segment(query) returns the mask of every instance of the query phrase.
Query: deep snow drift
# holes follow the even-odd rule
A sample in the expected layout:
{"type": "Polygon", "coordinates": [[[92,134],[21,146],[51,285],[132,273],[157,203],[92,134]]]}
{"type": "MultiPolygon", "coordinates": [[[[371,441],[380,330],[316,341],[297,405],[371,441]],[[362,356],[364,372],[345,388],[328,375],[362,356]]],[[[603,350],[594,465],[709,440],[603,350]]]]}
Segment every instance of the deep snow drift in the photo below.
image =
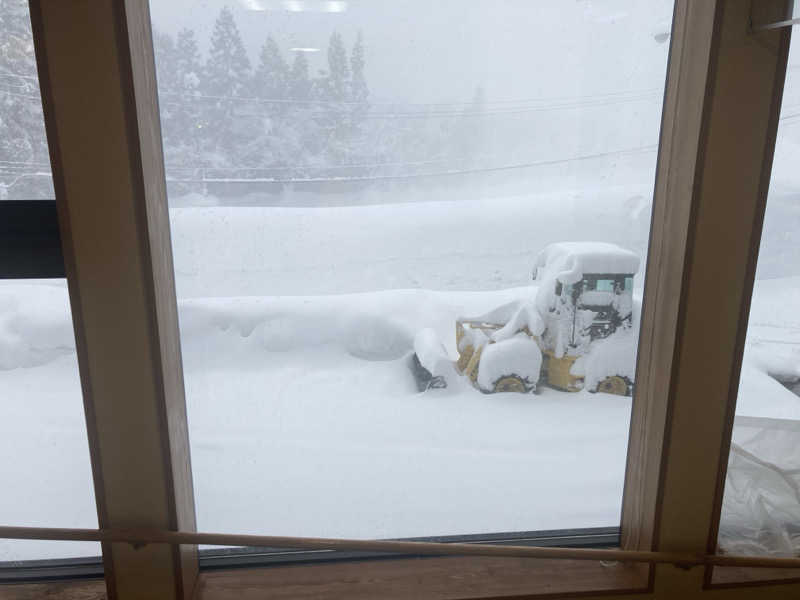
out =
{"type": "MultiPolygon", "coordinates": [[[[534,298],[535,286],[529,279],[536,251],[569,230],[556,208],[585,224],[605,219],[609,238],[629,240],[633,250],[646,234],[646,223],[634,224],[627,208],[636,191],[604,193],[601,214],[590,213],[596,197],[588,194],[491,200],[491,212],[469,202],[463,208],[441,203],[350,209],[189,208],[173,211],[183,351],[198,520],[200,530],[372,538],[616,525],[619,519],[630,407],[627,397],[542,390],[541,395],[483,394],[468,386],[419,394],[405,362],[419,331],[430,328],[456,358],[454,320],[534,298]],[[554,216],[524,223],[517,213],[554,216]]],[[[0,511],[6,522],[31,525],[92,527],[96,522],[77,368],[63,283],[27,284],[0,282],[0,381],[7,418],[0,423],[3,480],[11,483],[0,497],[0,511]]],[[[791,309],[800,293],[800,279],[759,281],[754,303],[749,358],[763,341],[800,329],[791,309]]],[[[769,351],[743,368],[740,414],[800,419],[800,400],[767,374],[774,366],[769,351]]],[[[98,553],[95,544],[1,542],[0,560],[98,553]]]]}

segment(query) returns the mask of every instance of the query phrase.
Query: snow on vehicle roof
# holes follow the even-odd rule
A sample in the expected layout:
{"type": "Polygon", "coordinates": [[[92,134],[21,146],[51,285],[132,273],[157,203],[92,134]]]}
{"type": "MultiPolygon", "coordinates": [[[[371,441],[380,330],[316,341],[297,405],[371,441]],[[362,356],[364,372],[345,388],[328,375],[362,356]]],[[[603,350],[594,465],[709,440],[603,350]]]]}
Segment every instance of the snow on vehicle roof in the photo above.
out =
{"type": "Polygon", "coordinates": [[[554,279],[565,284],[571,284],[580,281],[585,274],[635,274],[638,270],[640,261],[637,255],[614,244],[599,242],[560,242],[548,245],[537,255],[534,265],[534,271],[536,280],[547,279],[554,279]]]}

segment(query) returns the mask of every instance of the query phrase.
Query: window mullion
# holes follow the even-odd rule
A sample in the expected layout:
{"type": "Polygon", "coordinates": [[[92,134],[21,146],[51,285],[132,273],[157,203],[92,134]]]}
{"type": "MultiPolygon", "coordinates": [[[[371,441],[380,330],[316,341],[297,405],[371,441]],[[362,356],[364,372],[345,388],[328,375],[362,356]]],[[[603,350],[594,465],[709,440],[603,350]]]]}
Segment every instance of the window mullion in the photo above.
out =
{"type": "MultiPolygon", "coordinates": [[[[31,13],[66,269],[73,313],[100,527],[134,527],[194,531],[195,519],[170,237],[148,2],[83,2],[31,1],[31,13]]],[[[103,545],[107,586],[110,598],[190,598],[197,575],[196,547],[152,544],[137,548],[129,544],[109,543],[103,545]]]]}
{"type": "MultiPolygon", "coordinates": [[[[663,423],[663,453],[659,468],[650,472],[647,494],[654,538],[640,537],[660,551],[714,552],[724,471],[729,449],[736,392],[759,239],[771,167],[789,45],[790,29],[752,33],[750,23],[779,21],[788,15],[792,3],[785,0],[754,1],[722,0],[718,2],[677,2],[676,23],[682,21],[690,33],[697,28],[710,46],[694,49],[674,45],[686,42],[685,32],[676,27],[670,71],[674,86],[707,76],[703,89],[689,85],[683,111],[679,102],[671,106],[669,85],[665,113],[665,125],[661,159],[678,168],[676,187],[660,179],[656,189],[656,211],[674,203],[679,207],[691,200],[686,241],[687,255],[681,278],[649,295],[647,302],[660,303],[662,295],[679,300],[671,375],[660,383],[661,395],[668,393],[668,402],[660,406],[662,421],[637,434],[658,436],[663,423]]],[[[653,449],[641,454],[632,440],[632,459],[643,456],[655,461],[653,449]]],[[[626,503],[632,490],[626,487],[626,503]]],[[[637,406],[635,412],[652,407],[637,406]]],[[[642,332],[648,331],[643,318],[642,332]]]]}

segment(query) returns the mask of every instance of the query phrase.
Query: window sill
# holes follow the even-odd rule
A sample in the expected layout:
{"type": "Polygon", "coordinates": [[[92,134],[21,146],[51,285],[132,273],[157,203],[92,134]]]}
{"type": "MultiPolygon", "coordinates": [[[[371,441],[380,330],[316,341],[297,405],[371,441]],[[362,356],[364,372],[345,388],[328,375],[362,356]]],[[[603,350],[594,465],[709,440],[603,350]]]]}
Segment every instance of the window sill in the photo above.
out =
{"type": "Polygon", "coordinates": [[[52,600],[107,600],[105,580],[99,579],[92,580],[79,580],[41,583],[9,584],[0,585],[0,599],[5,600],[38,600],[45,598],[52,600]]]}
{"type": "Polygon", "coordinates": [[[712,574],[711,581],[707,588],[711,589],[760,585],[768,585],[778,583],[800,583],[800,569],[745,568],[741,567],[714,567],[712,574]]]}
{"type": "Polygon", "coordinates": [[[197,600],[244,600],[268,597],[282,599],[351,600],[380,598],[384,600],[415,598],[429,600],[467,598],[528,597],[546,595],[595,592],[599,593],[646,592],[648,585],[648,569],[646,565],[603,565],[597,562],[580,561],[476,557],[438,557],[395,560],[386,560],[306,566],[291,566],[255,569],[220,570],[201,574],[196,595],[197,600]]]}
{"type": "MultiPolygon", "coordinates": [[[[269,598],[300,600],[308,599],[321,600],[399,599],[440,600],[446,599],[532,597],[594,593],[598,595],[643,592],[648,592],[648,569],[646,565],[627,566],[616,564],[605,566],[597,562],[583,561],[472,557],[431,558],[374,560],[362,562],[223,570],[201,573],[195,596],[196,600],[244,600],[269,598]]],[[[106,600],[106,590],[104,580],[83,580],[79,581],[5,585],[0,587],[0,597],[4,600],[32,600],[46,597],[52,600],[106,600]]]]}

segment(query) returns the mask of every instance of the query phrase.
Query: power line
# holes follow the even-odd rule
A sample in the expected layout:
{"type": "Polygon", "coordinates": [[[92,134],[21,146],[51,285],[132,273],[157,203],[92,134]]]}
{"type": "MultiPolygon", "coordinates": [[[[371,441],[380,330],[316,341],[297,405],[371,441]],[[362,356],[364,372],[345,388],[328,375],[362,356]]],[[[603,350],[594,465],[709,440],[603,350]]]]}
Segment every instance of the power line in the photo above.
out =
{"type": "MultiPolygon", "coordinates": [[[[408,112],[367,112],[362,117],[366,119],[418,119],[480,117],[545,112],[622,104],[662,98],[660,93],[614,98],[601,98],[590,101],[563,102],[558,104],[513,107],[491,110],[484,110],[408,112]]],[[[259,100],[232,96],[217,96],[191,95],[183,98],[206,100],[221,100],[263,103],[271,103],[259,100]]],[[[168,101],[161,103],[167,106],[184,106],[185,102],[168,101]]],[[[318,111],[310,115],[326,117],[332,113],[318,111]]],[[[347,103],[338,103],[339,106],[347,106],[347,103]]]]}
{"type": "MultiPolygon", "coordinates": [[[[198,94],[171,91],[162,89],[158,91],[160,96],[173,96],[204,99],[223,100],[233,100],[269,104],[290,104],[356,106],[380,106],[439,107],[474,106],[475,102],[424,103],[380,101],[366,102],[341,101],[316,99],[295,99],[234,96],[198,94]]],[[[596,99],[608,99],[620,96],[634,96],[656,94],[663,94],[663,88],[648,88],[650,89],[612,92],[581,96],[560,96],[520,99],[507,99],[483,102],[484,105],[505,104],[529,104],[539,102],[578,101],[596,99]]]]}
{"type": "Polygon", "coordinates": [[[225,178],[185,179],[169,178],[167,182],[178,183],[262,183],[285,184],[320,183],[351,182],[389,180],[404,180],[424,178],[435,178],[514,170],[553,165],[605,157],[657,151],[657,145],[651,145],[617,151],[560,159],[467,170],[444,171],[429,173],[346,177],[328,178],[304,178],[286,179],[264,178],[225,178]]]}
{"type": "MultiPolygon", "coordinates": [[[[173,182],[211,182],[215,181],[238,182],[301,183],[308,182],[339,181],[360,181],[374,179],[403,179],[419,177],[434,177],[527,168],[538,166],[584,160],[599,157],[654,150],[658,147],[654,145],[611,152],[555,160],[470,170],[448,171],[424,174],[408,174],[353,177],[284,179],[262,178],[244,178],[168,179],[173,182]]],[[[166,170],[225,171],[280,171],[313,169],[326,170],[361,168],[373,168],[395,166],[416,166],[446,162],[456,162],[467,159],[465,156],[456,158],[445,158],[421,161],[357,164],[315,165],[310,164],[300,165],[241,167],[227,167],[166,165],[166,170]]],[[[29,167],[51,167],[48,162],[0,160],[0,170],[10,174],[17,174],[29,167]]],[[[780,122],[800,118],[800,112],[780,117],[780,122]]],[[[29,173],[34,176],[44,176],[50,174],[43,172],[29,173]]]]}
{"type": "Polygon", "coordinates": [[[448,118],[479,117],[491,116],[514,115],[530,113],[549,112],[563,110],[595,108],[594,107],[615,105],[648,100],[653,100],[661,98],[661,94],[649,96],[633,97],[621,99],[578,103],[568,103],[540,106],[488,111],[437,112],[417,113],[368,113],[363,117],[367,119],[415,119],[448,118]]]}
{"type": "Polygon", "coordinates": [[[432,164],[439,164],[445,162],[456,162],[478,158],[486,158],[485,157],[465,157],[443,158],[419,161],[376,163],[338,164],[330,165],[309,164],[301,165],[289,165],[277,166],[273,165],[244,167],[187,166],[185,165],[166,165],[166,170],[221,171],[276,171],[299,170],[315,169],[324,170],[343,170],[355,168],[371,168],[405,166],[416,166],[432,164]]]}

